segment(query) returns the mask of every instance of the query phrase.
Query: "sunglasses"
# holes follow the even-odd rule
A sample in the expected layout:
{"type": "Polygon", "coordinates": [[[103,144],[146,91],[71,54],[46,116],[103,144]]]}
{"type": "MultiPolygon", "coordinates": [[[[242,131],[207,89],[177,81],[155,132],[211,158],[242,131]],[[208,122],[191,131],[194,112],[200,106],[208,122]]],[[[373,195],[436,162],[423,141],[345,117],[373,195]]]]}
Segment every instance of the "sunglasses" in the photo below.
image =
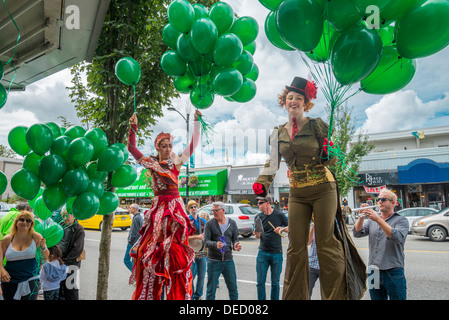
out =
{"type": "Polygon", "coordinates": [[[383,202],[388,201],[386,200],[392,201],[392,199],[381,197],[383,198],[377,198],[377,202],[383,202]]]}
{"type": "Polygon", "coordinates": [[[198,208],[196,205],[192,205],[188,208],[190,209],[194,208],[198,208]]]}
{"type": "Polygon", "coordinates": [[[258,202],[258,204],[259,206],[265,203],[266,203],[266,201],[264,202],[258,202]]]}
{"type": "Polygon", "coordinates": [[[222,209],[213,209],[211,211],[213,212],[217,212],[222,209]]]}
{"type": "Polygon", "coordinates": [[[18,221],[23,222],[31,223],[33,220],[29,218],[19,218],[18,221]]]}

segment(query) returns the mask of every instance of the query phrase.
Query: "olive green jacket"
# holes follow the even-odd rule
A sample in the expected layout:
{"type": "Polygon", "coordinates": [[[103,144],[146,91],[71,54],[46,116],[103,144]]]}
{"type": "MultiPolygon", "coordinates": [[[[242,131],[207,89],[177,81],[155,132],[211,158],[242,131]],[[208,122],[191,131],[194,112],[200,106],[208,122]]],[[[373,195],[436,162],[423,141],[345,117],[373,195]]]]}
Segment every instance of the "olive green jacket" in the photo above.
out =
{"type": "Polygon", "coordinates": [[[327,154],[323,151],[324,139],[328,137],[328,125],[320,118],[308,118],[309,120],[295,135],[293,141],[290,137],[285,126],[286,124],[275,127],[270,137],[270,156],[256,182],[262,184],[267,192],[279,168],[282,157],[284,158],[289,168],[290,173],[298,170],[302,170],[308,165],[331,165],[336,163],[337,159],[332,157],[328,158],[327,154]]]}

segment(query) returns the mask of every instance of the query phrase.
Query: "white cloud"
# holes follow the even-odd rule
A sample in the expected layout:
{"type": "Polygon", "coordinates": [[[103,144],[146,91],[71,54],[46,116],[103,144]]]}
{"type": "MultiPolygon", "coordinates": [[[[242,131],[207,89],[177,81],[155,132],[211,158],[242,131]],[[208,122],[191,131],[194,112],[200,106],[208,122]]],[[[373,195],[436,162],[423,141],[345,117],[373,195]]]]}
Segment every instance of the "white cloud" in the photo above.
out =
{"type": "Polygon", "coordinates": [[[397,92],[392,94],[386,95],[377,103],[367,108],[365,111],[367,118],[361,129],[370,133],[385,132],[399,130],[413,129],[425,126],[429,119],[433,119],[438,112],[449,113],[449,92],[444,95],[444,98],[427,102],[423,102],[413,90],[406,90],[397,92]]]}
{"type": "Polygon", "coordinates": [[[5,108],[0,110],[0,144],[5,146],[9,146],[8,141],[8,134],[14,127],[19,126],[24,126],[29,127],[34,124],[39,122],[37,118],[35,113],[22,109],[9,111],[9,110],[5,108]]]}

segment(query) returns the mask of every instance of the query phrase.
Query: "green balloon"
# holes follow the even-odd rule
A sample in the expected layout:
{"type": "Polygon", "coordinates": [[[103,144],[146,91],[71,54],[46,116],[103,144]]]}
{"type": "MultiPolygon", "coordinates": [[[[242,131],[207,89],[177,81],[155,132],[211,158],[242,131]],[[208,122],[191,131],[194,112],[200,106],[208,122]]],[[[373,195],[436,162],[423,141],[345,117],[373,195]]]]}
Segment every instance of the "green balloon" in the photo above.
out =
{"type": "Polygon", "coordinates": [[[104,192],[104,187],[102,182],[97,180],[90,180],[85,191],[86,192],[90,192],[95,194],[100,198],[103,196],[104,192]]]}
{"type": "Polygon", "coordinates": [[[63,186],[61,182],[57,183],[49,186],[44,189],[42,196],[42,198],[46,206],[50,211],[54,211],[60,209],[66,202],[68,198],[68,197],[65,192],[63,186]]]}
{"type": "Polygon", "coordinates": [[[105,133],[102,129],[98,128],[95,128],[88,130],[85,135],[85,138],[89,139],[92,144],[94,148],[94,152],[91,160],[96,160],[100,152],[104,150],[104,149],[109,146],[107,137],[105,133]]]}
{"type": "Polygon", "coordinates": [[[333,47],[331,57],[331,64],[333,72],[336,78],[341,85],[349,85],[360,81],[370,74],[377,65],[380,60],[382,52],[382,40],[376,31],[372,29],[368,29],[362,25],[358,24],[343,31],[336,41],[333,47]]]}
{"type": "Polygon", "coordinates": [[[188,69],[191,71],[194,76],[199,77],[206,75],[210,73],[213,64],[202,56],[199,57],[199,58],[193,61],[190,61],[188,65],[188,69]]]}
{"type": "Polygon", "coordinates": [[[126,162],[127,161],[129,156],[129,152],[126,146],[122,143],[115,143],[110,146],[112,148],[118,148],[122,153],[123,151],[124,159],[122,164],[126,162]]]}
{"type": "Polygon", "coordinates": [[[31,150],[27,143],[26,138],[26,133],[28,129],[28,127],[24,126],[17,126],[10,131],[8,135],[8,142],[12,150],[18,154],[22,156],[24,156],[28,154],[31,150]]]}
{"type": "Polygon", "coordinates": [[[91,161],[94,154],[94,146],[90,140],[84,137],[80,137],[82,138],[77,138],[73,140],[70,144],[68,148],[68,153],[67,153],[69,161],[73,166],[78,167],[86,165],[87,163],[91,161]]]}
{"type": "Polygon", "coordinates": [[[295,49],[293,48],[284,41],[281,37],[277,28],[276,19],[276,13],[277,12],[273,11],[268,14],[266,19],[265,22],[265,33],[268,39],[272,44],[278,48],[289,51],[294,51],[295,49]]]}
{"type": "Polygon", "coordinates": [[[111,182],[114,187],[125,187],[129,186],[133,184],[137,178],[137,172],[136,170],[133,166],[125,164],[119,168],[113,173],[111,182]]]}
{"type": "Polygon", "coordinates": [[[29,147],[37,154],[42,156],[49,150],[53,142],[53,134],[51,128],[44,124],[34,124],[27,130],[26,135],[26,141],[29,147]]]}
{"type": "Polygon", "coordinates": [[[418,2],[418,0],[394,0],[387,4],[380,14],[382,19],[387,21],[390,20],[398,20],[402,18],[406,12],[418,2]]]}
{"type": "Polygon", "coordinates": [[[381,11],[388,5],[392,2],[394,2],[398,0],[391,1],[393,0],[353,0],[354,3],[357,9],[364,15],[368,15],[371,13],[366,13],[366,11],[369,6],[375,6],[381,11]]]}
{"type": "Polygon", "coordinates": [[[73,203],[72,208],[72,212],[75,218],[79,220],[83,220],[88,219],[94,216],[98,212],[100,205],[100,201],[97,195],[93,193],[89,192],[84,192],[76,197],[73,203]]]}
{"type": "Polygon", "coordinates": [[[235,68],[244,76],[249,73],[252,69],[254,62],[253,56],[247,51],[243,50],[241,56],[231,65],[235,68]]]}
{"type": "Polygon", "coordinates": [[[175,88],[180,92],[185,94],[190,92],[190,91],[195,83],[195,80],[193,75],[191,71],[187,70],[185,74],[183,76],[175,78],[173,82],[175,88]]]}
{"type": "Polygon", "coordinates": [[[43,156],[40,156],[33,152],[31,152],[25,156],[24,161],[22,167],[26,169],[30,170],[39,175],[38,170],[40,162],[43,158],[43,156]]]}
{"type": "Polygon", "coordinates": [[[100,199],[100,205],[99,209],[97,213],[99,215],[106,215],[114,212],[117,208],[119,204],[119,200],[118,196],[114,193],[109,191],[105,191],[103,196],[100,199]]]}
{"type": "Polygon", "coordinates": [[[161,57],[160,64],[163,71],[169,76],[181,76],[185,74],[186,70],[186,63],[176,51],[172,50],[167,50],[161,57]]]}
{"type": "Polygon", "coordinates": [[[213,89],[215,93],[224,96],[230,96],[236,93],[241,87],[243,83],[243,77],[240,71],[235,68],[231,67],[227,67],[222,69],[214,78],[212,83],[213,89]]]}
{"type": "Polygon", "coordinates": [[[371,94],[387,94],[395,92],[402,89],[412,80],[416,70],[416,64],[415,60],[405,58],[400,55],[395,46],[384,47],[382,54],[382,57],[378,65],[371,74],[361,81],[361,86],[364,91],[371,94]]]}
{"type": "Polygon", "coordinates": [[[75,201],[76,197],[77,196],[72,196],[74,197],[69,197],[66,203],[66,206],[65,207],[68,213],[72,214],[73,213],[73,209],[72,209],[74,201],[75,201]]]}
{"type": "Polygon", "coordinates": [[[284,0],[279,6],[276,12],[276,22],[279,33],[281,37],[288,45],[301,51],[307,52],[312,50],[318,45],[323,29],[323,11],[318,2],[311,0],[284,0]]]}
{"type": "Polygon", "coordinates": [[[176,50],[177,50],[177,43],[178,39],[181,34],[181,33],[174,28],[170,23],[167,23],[164,27],[162,31],[162,35],[164,43],[170,48],[176,50]]]}
{"type": "Polygon", "coordinates": [[[97,171],[102,171],[111,172],[117,169],[123,164],[124,160],[124,155],[122,151],[118,148],[116,148],[108,147],[99,154],[98,159],[97,171]]]}
{"type": "Polygon", "coordinates": [[[363,16],[360,12],[351,1],[345,0],[332,0],[326,3],[325,17],[330,23],[337,31],[341,31],[358,23],[362,20],[363,16]]]}
{"type": "Polygon", "coordinates": [[[247,74],[246,73],[245,78],[247,78],[253,80],[254,82],[258,79],[259,73],[259,69],[257,65],[254,62],[252,70],[247,74]]]}
{"type": "Polygon", "coordinates": [[[268,9],[272,11],[276,10],[280,4],[283,0],[259,0],[260,3],[268,9]]]}
{"type": "Polygon", "coordinates": [[[193,22],[195,18],[195,12],[193,8],[189,2],[185,0],[173,0],[170,4],[167,10],[167,14],[168,20],[173,27],[178,31],[182,33],[185,33],[189,31],[193,22]]]}
{"type": "Polygon", "coordinates": [[[41,225],[38,229],[42,228],[42,236],[45,238],[47,247],[52,247],[58,244],[62,239],[64,235],[64,230],[62,226],[54,222],[50,219],[45,220],[41,225]]]}
{"type": "Polygon", "coordinates": [[[68,197],[72,197],[80,194],[86,191],[89,181],[89,177],[86,171],[82,168],[78,168],[67,171],[64,175],[62,179],[62,185],[64,190],[68,197]]]}
{"type": "Polygon", "coordinates": [[[55,139],[50,149],[50,154],[56,154],[62,156],[65,161],[67,162],[69,161],[68,154],[68,148],[72,140],[70,137],[64,135],[55,139]]]}
{"type": "Polygon", "coordinates": [[[115,73],[118,79],[123,83],[127,85],[135,85],[139,82],[141,75],[141,68],[139,64],[136,60],[131,57],[124,57],[117,62],[115,66],[115,73]]]}
{"type": "Polygon", "coordinates": [[[0,84],[0,110],[6,103],[8,94],[6,88],[2,85],[4,84],[0,84]]]}
{"type": "Polygon", "coordinates": [[[30,200],[28,200],[28,203],[33,210],[34,208],[34,204],[37,199],[38,198],[43,195],[43,193],[45,189],[42,187],[40,187],[38,192],[34,198],[30,200]]]}
{"type": "Polygon", "coordinates": [[[46,125],[49,126],[52,131],[53,135],[54,140],[55,139],[61,135],[61,131],[59,126],[56,123],[52,122],[47,122],[46,125]]]}
{"type": "Polygon", "coordinates": [[[243,46],[245,46],[255,41],[257,37],[259,31],[259,27],[257,21],[251,17],[245,16],[241,17],[234,22],[230,30],[230,31],[238,36],[242,42],[243,46]]]}
{"type": "Polygon", "coordinates": [[[177,47],[177,51],[181,58],[185,61],[192,61],[197,59],[200,55],[198,51],[197,52],[191,41],[190,36],[189,34],[181,34],[179,38],[178,37],[177,47]]]}
{"type": "Polygon", "coordinates": [[[46,156],[41,160],[39,164],[38,171],[39,177],[44,184],[48,186],[53,184],[59,181],[64,175],[67,169],[67,165],[65,161],[61,156],[55,154],[51,154],[46,156]]]}
{"type": "Polygon", "coordinates": [[[105,180],[108,174],[108,172],[104,171],[98,171],[97,167],[98,163],[96,162],[91,162],[87,167],[87,173],[89,177],[90,180],[96,180],[101,182],[105,180]]]}
{"type": "Polygon", "coordinates": [[[35,202],[34,204],[34,208],[33,212],[42,220],[45,220],[51,217],[52,213],[52,211],[47,208],[41,195],[35,202]]]}
{"type": "Polygon", "coordinates": [[[253,80],[246,78],[245,78],[243,83],[242,86],[238,92],[231,96],[230,97],[233,101],[241,103],[245,103],[248,102],[254,98],[256,94],[257,90],[256,84],[253,80]]]}
{"type": "Polygon", "coordinates": [[[39,193],[40,187],[41,182],[39,178],[33,171],[25,169],[21,169],[12,176],[10,183],[11,187],[16,194],[21,197],[28,200],[32,200],[39,193]]]}
{"type": "Polygon", "coordinates": [[[195,107],[199,109],[206,109],[210,107],[213,104],[214,100],[214,93],[209,89],[204,89],[200,87],[201,88],[194,88],[190,93],[190,100],[195,107]]]}
{"type": "Polygon", "coordinates": [[[200,18],[195,21],[192,26],[190,32],[190,39],[193,46],[199,54],[205,54],[212,50],[218,37],[218,30],[214,23],[210,18],[204,17],[205,18],[200,18]]]}
{"type": "Polygon", "coordinates": [[[254,55],[256,50],[256,41],[254,41],[250,43],[243,47],[243,51],[244,50],[248,51],[252,55],[254,55]]]}
{"type": "Polygon", "coordinates": [[[315,49],[310,52],[306,53],[309,58],[317,62],[322,62],[326,61],[330,59],[331,52],[333,45],[338,37],[338,35],[335,35],[336,31],[328,21],[324,21],[323,33],[320,40],[318,45],[315,49]]]}
{"type": "Polygon", "coordinates": [[[378,32],[382,40],[383,45],[384,47],[393,45],[395,43],[394,26],[387,25],[389,26],[385,26],[379,29],[378,32]]]}
{"type": "Polygon", "coordinates": [[[234,11],[230,5],[224,2],[218,2],[211,6],[209,11],[209,15],[210,19],[214,22],[218,30],[218,34],[222,34],[230,29],[234,22],[235,17],[234,16],[234,11]]]}
{"type": "Polygon", "coordinates": [[[231,32],[226,34],[222,35],[218,38],[214,48],[214,53],[213,55],[215,64],[222,66],[229,66],[239,58],[243,50],[243,45],[239,37],[231,32]]]}
{"type": "Polygon", "coordinates": [[[72,139],[73,140],[77,138],[84,137],[86,131],[83,127],[79,126],[73,126],[71,127],[65,131],[64,135],[65,135],[72,139]]]}
{"type": "Polygon", "coordinates": [[[413,7],[395,24],[397,47],[400,54],[405,57],[411,59],[426,57],[431,55],[445,48],[449,43],[449,1],[435,0],[419,1],[414,7],[413,7]]]}
{"type": "MultiPolygon", "coordinates": [[[[37,219],[35,219],[34,224],[34,230],[38,233],[42,235],[43,233],[44,228],[42,223],[37,219]]],[[[17,213],[18,215],[18,212],[17,213]]],[[[47,246],[48,248],[48,245],[47,246]]]]}
{"type": "Polygon", "coordinates": [[[209,17],[208,10],[204,5],[197,3],[196,4],[192,4],[193,9],[194,7],[195,16],[195,20],[205,17],[209,17]]]}
{"type": "Polygon", "coordinates": [[[8,183],[7,184],[7,179],[5,175],[1,170],[0,172],[0,195],[6,190],[8,183]]]}

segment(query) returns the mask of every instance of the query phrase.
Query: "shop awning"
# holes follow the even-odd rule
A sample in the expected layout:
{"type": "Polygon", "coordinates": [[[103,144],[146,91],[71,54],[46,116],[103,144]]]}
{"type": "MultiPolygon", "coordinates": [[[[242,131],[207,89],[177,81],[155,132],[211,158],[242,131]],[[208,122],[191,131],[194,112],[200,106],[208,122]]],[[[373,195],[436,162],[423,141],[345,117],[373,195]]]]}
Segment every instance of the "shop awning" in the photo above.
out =
{"type": "MultiPolygon", "coordinates": [[[[190,177],[195,176],[199,177],[197,185],[193,187],[189,186],[189,196],[199,196],[220,195],[224,195],[227,178],[227,169],[220,170],[211,170],[199,171],[189,174],[190,177]]],[[[151,187],[151,177],[146,169],[141,172],[141,174],[134,184],[125,188],[117,188],[116,193],[118,197],[154,197],[154,193],[151,187]]],[[[185,186],[181,188],[181,181],[179,184],[180,188],[179,190],[181,196],[186,196],[186,188],[185,186]]],[[[183,172],[179,177],[180,180],[187,175],[183,172]]]]}
{"type": "MultiPolygon", "coordinates": [[[[198,171],[189,174],[190,177],[194,176],[198,176],[198,181],[197,185],[193,187],[191,185],[189,188],[189,196],[202,196],[223,195],[225,192],[225,188],[227,180],[227,169],[222,169],[220,170],[212,170],[198,171]]],[[[186,186],[182,187],[181,180],[182,178],[186,177],[186,173],[182,172],[179,177],[180,178],[179,189],[181,196],[186,196],[186,186]]]]}
{"type": "Polygon", "coordinates": [[[226,190],[225,188],[226,193],[231,195],[236,194],[254,194],[252,187],[258,177],[260,173],[262,168],[256,167],[257,168],[243,168],[231,169],[230,175],[226,185],[226,190]]]}
{"type": "Polygon", "coordinates": [[[417,159],[404,166],[398,166],[398,171],[399,181],[401,184],[428,183],[449,182],[449,162],[443,163],[439,163],[429,159],[417,159]]]}

